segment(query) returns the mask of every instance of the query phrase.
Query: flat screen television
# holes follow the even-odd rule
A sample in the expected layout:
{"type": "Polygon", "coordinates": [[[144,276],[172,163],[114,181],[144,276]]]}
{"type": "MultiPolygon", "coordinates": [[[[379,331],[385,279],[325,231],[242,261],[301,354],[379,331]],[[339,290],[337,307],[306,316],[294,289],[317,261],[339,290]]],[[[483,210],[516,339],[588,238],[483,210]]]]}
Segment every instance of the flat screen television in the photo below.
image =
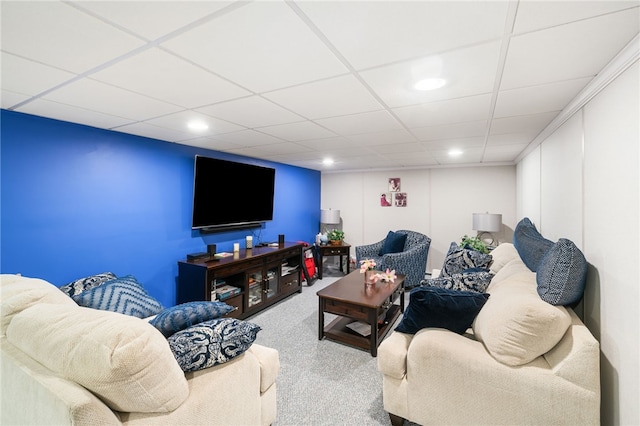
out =
{"type": "Polygon", "coordinates": [[[262,222],[273,220],[273,204],[275,184],[275,169],[271,168],[225,160],[205,157],[197,155],[195,158],[194,175],[192,229],[199,229],[203,231],[221,231],[231,229],[240,229],[260,226],[262,222]]]}

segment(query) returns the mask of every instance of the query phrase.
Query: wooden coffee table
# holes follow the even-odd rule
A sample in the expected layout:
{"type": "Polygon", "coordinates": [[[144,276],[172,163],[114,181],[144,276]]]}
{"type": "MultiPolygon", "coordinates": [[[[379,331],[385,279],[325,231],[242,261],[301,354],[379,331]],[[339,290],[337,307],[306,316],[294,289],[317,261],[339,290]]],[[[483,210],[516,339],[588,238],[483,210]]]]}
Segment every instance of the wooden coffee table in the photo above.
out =
{"type": "Polygon", "coordinates": [[[398,275],[394,283],[377,282],[371,289],[365,290],[364,275],[356,270],[316,293],[319,298],[319,321],[318,325],[319,339],[327,338],[370,351],[372,356],[377,356],[377,348],[397,319],[404,310],[404,275],[398,275]],[[364,336],[346,326],[358,321],[369,325],[368,335],[364,336]],[[339,315],[328,326],[324,326],[324,312],[339,315]],[[400,305],[393,304],[400,297],[400,305]]]}

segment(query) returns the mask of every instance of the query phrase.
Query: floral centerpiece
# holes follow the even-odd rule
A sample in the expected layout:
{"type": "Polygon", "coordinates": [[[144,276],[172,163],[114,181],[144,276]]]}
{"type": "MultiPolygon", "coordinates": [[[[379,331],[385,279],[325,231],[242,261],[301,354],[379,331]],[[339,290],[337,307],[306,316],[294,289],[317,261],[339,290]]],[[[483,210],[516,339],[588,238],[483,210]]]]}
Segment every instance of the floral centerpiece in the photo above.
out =
{"type": "Polygon", "coordinates": [[[377,280],[377,274],[374,273],[376,264],[375,260],[371,259],[365,259],[360,261],[360,273],[364,274],[365,285],[373,285],[377,280]]]}
{"type": "Polygon", "coordinates": [[[390,271],[388,267],[385,272],[379,273],[376,274],[376,277],[384,282],[395,282],[396,277],[397,278],[396,274],[395,269],[390,271]]]}

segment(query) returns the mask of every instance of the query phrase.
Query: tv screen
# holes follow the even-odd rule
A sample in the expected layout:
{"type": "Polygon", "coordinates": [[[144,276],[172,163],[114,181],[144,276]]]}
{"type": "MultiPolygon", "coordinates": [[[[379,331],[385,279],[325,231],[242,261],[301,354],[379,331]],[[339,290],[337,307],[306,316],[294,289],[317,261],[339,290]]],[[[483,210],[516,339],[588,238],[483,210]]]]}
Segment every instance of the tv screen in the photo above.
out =
{"type": "Polygon", "coordinates": [[[192,221],[192,229],[212,230],[228,228],[239,228],[257,226],[262,222],[273,220],[273,204],[275,180],[275,169],[271,168],[200,156],[196,156],[194,170],[193,212],[192,221]]]}

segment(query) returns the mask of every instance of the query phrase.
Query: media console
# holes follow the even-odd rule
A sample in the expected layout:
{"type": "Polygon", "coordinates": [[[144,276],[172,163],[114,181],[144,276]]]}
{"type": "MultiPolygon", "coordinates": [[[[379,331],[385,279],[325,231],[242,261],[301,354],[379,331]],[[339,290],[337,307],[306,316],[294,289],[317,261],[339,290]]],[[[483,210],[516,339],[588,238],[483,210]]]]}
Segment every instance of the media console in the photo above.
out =
{"type": "Polygon", "coordinates": [[[255,247],[251,249],[241,249],[238,253],[212,261],[199,260],[193,261],[184,260],[178,262],[177,304],[193,301],[212,300],[212,293],[219,287],[227,285],[239,288],[241,292],[222,301],[237,308],[229,316],[244,319],[262,310],[296,292],[301,292],[302,243],[285,243],[274,247],[255,247]]]}

